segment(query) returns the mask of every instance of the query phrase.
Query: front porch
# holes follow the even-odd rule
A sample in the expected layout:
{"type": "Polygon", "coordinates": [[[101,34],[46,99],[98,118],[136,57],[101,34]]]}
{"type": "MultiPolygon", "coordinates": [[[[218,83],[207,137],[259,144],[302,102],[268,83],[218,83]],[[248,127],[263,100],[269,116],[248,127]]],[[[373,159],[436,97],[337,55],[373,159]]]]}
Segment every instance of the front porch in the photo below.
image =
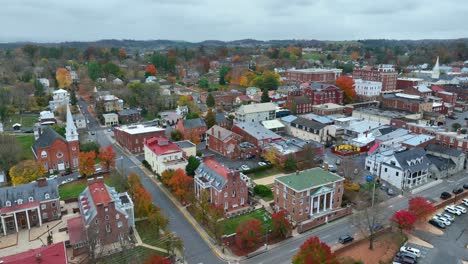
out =
{"type": "Polygon", "coordinates": [[[0,210],[1,229],[1,233],[5,236],[9,233],[18,232],[23,229],[30,229],[34,226],[42,226],[42,219],[39,206],[39,202],[32,202],[34,203],[22,204],[9,207],[5,207],[0,210]]]}

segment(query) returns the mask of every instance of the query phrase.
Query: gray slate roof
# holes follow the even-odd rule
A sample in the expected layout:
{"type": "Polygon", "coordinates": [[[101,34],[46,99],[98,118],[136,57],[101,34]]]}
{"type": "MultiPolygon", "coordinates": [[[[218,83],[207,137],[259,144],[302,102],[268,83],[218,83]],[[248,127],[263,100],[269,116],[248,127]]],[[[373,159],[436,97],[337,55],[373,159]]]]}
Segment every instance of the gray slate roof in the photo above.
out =
{"type": "Polygon", "coordinates": [[[220,175],[209,167],[207,166],[203,163],[201,163],[194,173],[196,173],[196,177],[203,178],[210,182],[211,186],[212,186],[219,191],[221,191],[226,183],[227,183],[227,179],[220,175]]]}
{"type": "Polygon", "coordinates": [[[394,155],[403,170],[408,170],[411,172],[415,172],[423,170],[427,170],[430,164],[430,160],[426,157],[426,153],[424,149],[420,148],[415,148],[413,149],[397,153],[394,155]],[[407,161],[416,159],[422,157],[422,162],[411,165],[407,163],[407,161]]]}
{"type": "Polygon", "coordinates": [[[0,188],[0,208],[4,208],[6,201],[10,201],[12,206],[17,205],[17,200],[22,199],[24,204],[29,203],[29,197],[33,197],[33,202],[39,202],[47,200],[55,199],[59,198],[58,185],[58,179],[47,179],[47,186],[39,187],[36,181],[25,184],[19,184],[21,185],[0,188]],[[47,193],[49,195],[49,199],[44,198],[47,193]]]}
{"type": "Polygon", "coordinates": [[[426,148],[427,151],[444,154],[444,155],[448,155],[454,157],[458,157],[464,154],[463,153],[461,150],[454,149],[452,148],[448,148],[438,144],[429,144],[426,148]]]}
{"type": "Polygon", "coordinates": [[[193,119],[183,120],[183,125],[185,129],[192,129],[197,128],[206,127],[206,124],[204,120],[200,118],[197,118],[193,119]]]}
{"type": "Polygon", "coordinates": [[[134,109],[123,109],[125,110],[118,111],[118,115],[120,116],[124,116],[137,114],[141,113],[138,110],[134,109]]]}
{"type": "Polygon", "coordinates": [[[33,146],[32,146],[35,151],[39,148],[42,148],[50,146],[56,139],[59,139],[65,142],[67,141],[53,129],[48,126],[44,126],[46,127],[42,127],[42,132],[38,139],[34,142],[33,146]]]}
{"type": "Polygon", "coordinates": [[[454,162],[451,159],[445,158],[440,157],[428,154],[426,155],[432,164],[433,164],[437,167],[439,171],[446,170],[449,168],[453,168],[456,166],[454,162]]]}
{"type": "Polygon", "coordinates": [[[308,130],[304,128],[316,129],[318,130],[323,128],[327,125],[318,122],[301,117],[299,117],[290,123],[292,124],[304,126],[303,127],[304,130],[308,130]]]}
{"type": "Polygon", "coordinates": [[[227,120],[226,116],[222,113],[217,113],[215,119],[216,119],[216,123],[218,124],[224,122],[228,121],[227,120]]]}

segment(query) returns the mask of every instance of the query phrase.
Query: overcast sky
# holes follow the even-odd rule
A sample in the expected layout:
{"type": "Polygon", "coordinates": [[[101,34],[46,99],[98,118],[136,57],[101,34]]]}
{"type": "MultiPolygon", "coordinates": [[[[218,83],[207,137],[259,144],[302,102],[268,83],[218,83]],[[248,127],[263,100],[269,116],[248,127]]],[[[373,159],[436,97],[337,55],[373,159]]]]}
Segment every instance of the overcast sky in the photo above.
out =
{"type": "Polygon", "coordinates": [[[161,39],[200,41],[209,39],[232,40],[251,38],[263,40],[276,39],[299,39],[344,40],[385,38],[398,39],[453,38],[468,37],[467,17],[468,13],[468,0],[462,0],[74,0],[0,0],[0,42],[24,41],[53,42],[78,40],[87,41],[106,39],[136,39],[140,40],[161,39]]]}

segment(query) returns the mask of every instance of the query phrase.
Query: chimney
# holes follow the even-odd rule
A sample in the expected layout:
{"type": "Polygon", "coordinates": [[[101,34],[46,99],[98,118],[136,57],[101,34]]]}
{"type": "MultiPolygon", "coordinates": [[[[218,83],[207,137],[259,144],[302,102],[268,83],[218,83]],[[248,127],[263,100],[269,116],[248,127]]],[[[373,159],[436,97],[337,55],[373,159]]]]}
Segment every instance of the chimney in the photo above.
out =
{"type": "Polygon", "coordinates": [[[39,178],[38,180],[37,178],[37,183],[38,187],[43,187],[48,185],[47,179],[45,178],[39,178]]]}

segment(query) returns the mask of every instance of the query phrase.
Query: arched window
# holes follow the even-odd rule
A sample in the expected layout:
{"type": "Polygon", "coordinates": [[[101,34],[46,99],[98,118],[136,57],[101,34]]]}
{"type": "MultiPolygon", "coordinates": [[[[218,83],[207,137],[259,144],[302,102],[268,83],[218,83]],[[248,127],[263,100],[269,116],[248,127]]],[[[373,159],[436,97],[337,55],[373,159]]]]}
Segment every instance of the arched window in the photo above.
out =
{"type": "Polygon", "coordinates": [[[50,195],[47,193],[45,193],[45,199],[50,199],[50,195]]]}
{"type": "Polygon", "coordinates": [[[11,202],[10,201],[6,201],[5,205],[8,207],[11,206],[11,202]]]}
{"type": "Polygon", "coordinates": [[[43,158],[47,158],[47,153],[44,149],[41,153],[41,157],[43,158]]]}
{"type": "Polygon", "coordinates": [[[34,200],[34,198],[33,197],[29,197],[28,200],[29,202],[33,202],[34,200]]]}

